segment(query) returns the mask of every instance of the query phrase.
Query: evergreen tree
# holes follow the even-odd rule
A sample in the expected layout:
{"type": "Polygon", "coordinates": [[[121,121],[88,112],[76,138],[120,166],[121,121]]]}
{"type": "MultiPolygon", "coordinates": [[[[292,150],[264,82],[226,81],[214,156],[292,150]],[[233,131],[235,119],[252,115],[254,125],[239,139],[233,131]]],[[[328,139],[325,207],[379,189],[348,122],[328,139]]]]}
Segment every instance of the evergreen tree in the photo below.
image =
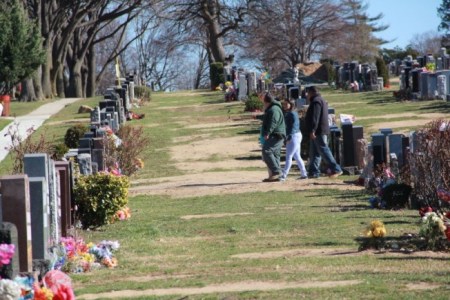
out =
{"type": "Polygon", "coordinates": [[[30,76],[44,61],[44,55],[41,45],[42,45],[41,36],[38,28],[28,17],[19,0],[8,0],[0,2],[0,94],[4,94],[9,93],[13,86],[30,76]]]}
{"type": "Polygon", "coordinates": [[[389,87],[389,73],[383,58],[379,57],[376,57],[376,66],[377,68],[378,76],[383,78],[383,83],[384,87],[389,87]]]}
{"type": "Polygon", "coordinates": [[[441,18],[441,22],[438,29],[441,31],[445,31],[447,34],[450,29],[450,0],[442,0],[442,2],[439,8],[437,9],[439,17],[441,18]]]}

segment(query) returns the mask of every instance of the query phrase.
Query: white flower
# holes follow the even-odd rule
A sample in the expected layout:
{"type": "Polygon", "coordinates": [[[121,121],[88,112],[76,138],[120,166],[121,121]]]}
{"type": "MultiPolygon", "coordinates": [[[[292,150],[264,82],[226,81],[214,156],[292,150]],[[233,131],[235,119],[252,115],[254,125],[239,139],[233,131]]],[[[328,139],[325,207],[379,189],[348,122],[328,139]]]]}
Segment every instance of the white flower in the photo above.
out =
{"type": "Polygon", "coordinates": [[[3,279],[1,280],[0,281],[0,300],[17,300],[20,298],[21,294],[21,290],[18,284],[15,282],[11,280],[7,279],[3,279]]]}

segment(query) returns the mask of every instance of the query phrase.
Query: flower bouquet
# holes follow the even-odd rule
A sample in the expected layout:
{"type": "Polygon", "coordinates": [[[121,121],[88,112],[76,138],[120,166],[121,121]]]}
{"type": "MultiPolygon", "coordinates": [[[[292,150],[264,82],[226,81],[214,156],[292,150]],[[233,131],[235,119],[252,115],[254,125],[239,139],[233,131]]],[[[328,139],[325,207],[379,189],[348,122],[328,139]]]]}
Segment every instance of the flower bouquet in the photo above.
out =
{"type": "Polygon", "coordinates": [[[384,238],[387,232],[385,227],[383,223],[378,220],[374,220],[367,226],[363,233],[364,237],[359,239],[360,243],[359,251],[370,249],[374,249],[381,250],[385,248],[384,238]]]}

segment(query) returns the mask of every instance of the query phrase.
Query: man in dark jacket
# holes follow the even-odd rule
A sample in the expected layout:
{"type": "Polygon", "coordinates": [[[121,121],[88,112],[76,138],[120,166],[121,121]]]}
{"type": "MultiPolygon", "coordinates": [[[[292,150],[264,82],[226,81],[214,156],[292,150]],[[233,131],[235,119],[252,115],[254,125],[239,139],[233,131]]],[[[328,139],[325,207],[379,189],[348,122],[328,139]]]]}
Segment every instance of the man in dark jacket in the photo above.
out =
{"type": "Polygon", "coordinates": [[[336,177],[342,174],[342,169],[336,162],[328,146],[328,134],[330,134],[328,112],[328,104],[321,96],[316,87],[312,86],[308,89],[308,95],[309,105],[306,114],[305,121],[310,139],[309,160],[308,172],[310,177],[317,178],[320,176],[320,166],[322,157],[327,164],[330,171],[330,177],[336,177]]]}
{"type": "Polygon", "coordinates": [[[281,105],[271,94],[267,93],[264,98],[264,102],[265,112],[263,117],[262,132],[265,141],[264,142],[262,150],[262,157],[269,170],[269,177],[263,180],[265,182],[270,182],[279,181],[279,177],[281,173],[280,160],[281,154],[281,150],[285,137],[286,133],[284,117],[281,105]]]}

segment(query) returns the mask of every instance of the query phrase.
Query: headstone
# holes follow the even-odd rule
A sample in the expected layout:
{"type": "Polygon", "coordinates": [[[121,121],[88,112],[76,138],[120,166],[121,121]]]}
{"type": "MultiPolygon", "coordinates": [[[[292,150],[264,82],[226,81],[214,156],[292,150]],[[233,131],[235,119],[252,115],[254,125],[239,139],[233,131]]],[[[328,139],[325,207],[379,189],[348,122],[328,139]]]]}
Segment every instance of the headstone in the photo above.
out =
{"type": "Polygon", "coordinates": [[[427,99],[432,100],[436,99],[437,97],[437,77],[436,73],[430,73],[428,74],[428,78],[427,85],[428,83],[427,92],[427,99]]]}
{"type": "Polygon", "coordinates": [[[341,159],[340,155],[341,151],[340,142],[341,133],[340,129],[336,126],[332,126],[334,127],[330,127],[330,149],[333,155],[333,156],[338,164],[341,164],[341,159]]]}
{"type": "Polygon", "coordinates": [[[421,99],[426,100],[428,96],[428,79],[429,73],[427,72],[421,72],[419,76],[420,78],[420,93],[421,99]]]}
{"type": "Polygon", "coordinates": [[[92,112],[91,110],[90,118],[91,124],[100,124],[100,107],[98,106],[94,108],[92,112]]]}
{"type": "Polygon", "coordinates": [[[446,99],[447,91],[447,77],[444,75],[440,75],[438,76],[437,77],[437,90],[438,98],[444,100],[446,99]]]}
{"type": "Polygon", "coordinates": [[[366,140],[362,138],[357,140],[356,143],[355,151],[357,159],[356,165],[359,171],[366,169],[367,163],[368,163],[367,158],[368,148],[368,144],[366,140]]]}
{"type": "Polygon", "coordinates": [[[92,152],[92,162],[97,164],[97,171],[104,171],[105,169],[105,151],[102,147],[101,149],[93,149],[92,152]]]}
{"type": "Polygon", "coordinates": [[[47,182],[44,177],[29,177],[30,190],[33,192],[30,194],[30,198],[32,233],[32,253],[33,259],[48,259],[48,252],[50,236],[49,211],[50,206],[47,200],[46,194],[47,190],[47,182]]]}
{"type": "Polygon", "coordinates": [[[88,149],[92,148],[92,138],[80,138],[79,141],[79,147],[77,148],[84,149],[88,148],[88,149]]]}
{"type": "Polygon", "coordinates": [[[342,129],[343,141],[343,150],[344,160],[342,164],[343,167],[353,166],[357,165],[355,163],[355,146],[353,138],[353,127],[352,123],[348,122],[346,122],[341,125],[342,129]]]}
{"type": "Polygon", "coordinates": [[[396,156],[399,168],[403,167],[404,163],[403,150],[403,139],[404,135],[402,134],[390,134],[388,137],[390,154],[394,153],[396,156]]]}
{"type": "Polygon", "coordinates": [[[239,73],[239,87],[238,96],[238,100],[246,100],[247,98],[248,91],[247,90],[247,82],[246,77],[244,73],[239,73]]]}
{"type": "Polygon", "coordinates": [[[70,163],[63,161],[55,161],[55,168],[58,173],[59,193],[60,200],[61,206],[61,236],[68,237],[69,231],[73,224],[72,217],[72,185],[71,176],[70,163]]]}
{"type": "Polygon", "coordinates": [[[19,272],[32,272],[32,263],[31,222],[29,181],[27,175],[13,175],[0,177],[0,193],[2,196],[2,203],[3,221],[12,223],[17,227],[18,239],[18,249],[15,250],[19,252],[19,272]]]}
{"type": "Polygon", "coordinates": [[[91,175],[92,173],[92,166],[91,155],[89,154],[79,154],[78,157],[77,156],[80,172],[83,175],[91,175]]]}
{"type": "Polygon", "coordinates": [[[247,74],[248,80],[248,94],[250,95],[257,92],[256,74],[255,72],[250,72],[247,74]]]}
{"type": "Polygon", "coordinates": [[[374,167],[381,164],[386,162],[385,135],[380,133],[381,134],[372,134],[372,146],[374,167]]]}
{"type": "Polygon", "coordinates": [[[355,156],[354,159],[354,165],[352,166],[358,166],[360,171],[365,166],[359,167],[365,156],[365,152],[359,150],[364,150],[359,147],[358,141],[364,139],[363,128],[363,126],[353,126],[352,131],[352,135],[354,151],[355,156]]]}

